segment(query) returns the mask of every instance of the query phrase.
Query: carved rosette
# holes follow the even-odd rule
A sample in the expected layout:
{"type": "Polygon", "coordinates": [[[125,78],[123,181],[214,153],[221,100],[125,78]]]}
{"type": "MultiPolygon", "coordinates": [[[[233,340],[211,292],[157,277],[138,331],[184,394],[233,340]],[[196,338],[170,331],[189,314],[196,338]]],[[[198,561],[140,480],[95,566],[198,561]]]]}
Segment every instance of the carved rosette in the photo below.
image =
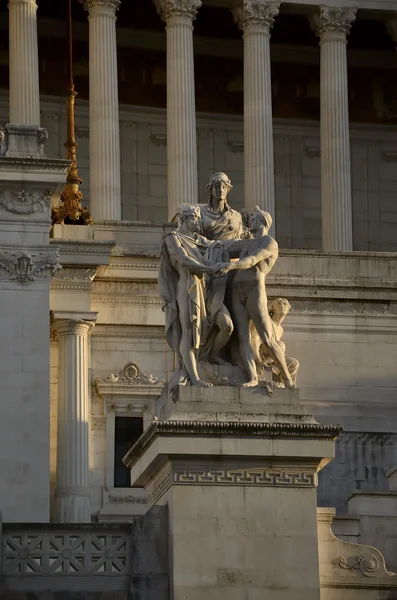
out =
{"type": "Polygon", "coordinates": [[[84,7],[88,12],[89,16],[104,16],[111,17],[116,19],[116,11],[118,10],[121,0],[84,0],[84,7]]]}
{"type": "Polygon", "coordinates": [[[156,9],[162,20],[168,24],[173,23],[171,24],[191,25],[196,17],[198,9],[200,8],[202,4],[201,0],[155,0],[156,9]]]}
{"type": "Polygon", "coordinates": [[[272,2],[261,0],[243,0],[241,4],[232,9],[232,12],[235,20],[240,29],[245,33],[269,33],[279,12],[280,2],[272,2]]]}
{"type": "Polygon", "coordinates": [[[357,9],[353,8],[333,8],[322,6],[318,14],[314,15],[311,20],[312,27],[318,37],[320,37],[321,41],[328,40],[346,41],[347,36],[349,33],[352,25],[356,18],[357,9]]]}

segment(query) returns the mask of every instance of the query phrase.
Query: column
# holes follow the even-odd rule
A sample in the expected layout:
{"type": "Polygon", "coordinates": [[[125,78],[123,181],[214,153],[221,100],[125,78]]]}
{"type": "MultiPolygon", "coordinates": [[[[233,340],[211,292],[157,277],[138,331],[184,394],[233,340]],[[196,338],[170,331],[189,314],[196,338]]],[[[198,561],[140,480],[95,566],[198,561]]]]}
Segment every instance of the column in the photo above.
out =
{"type": "Polygon", "coordinates": [[[55,313],[53,327],[59,334],[59,372],[58,395],[57,462],[55,497],[56,501],[56,521],[63,523],[86,523],[91,521],[89,485],[89,405],[88,382],[88,334],[93,325],[96,318],[96,313],[91,313],[77,317],[71,318],[69,314],[55,313]]]}
{"type": "Polygon", "coordinates": [[[201,4],[201,0],[155,0],[157,10],[166,24],[167,50],[167,165],[168,187],[168,214],[170,221],[181,203],[198,203],[198,181],[197,158],[194,72],[193,45],[193,21],[201,4]]]}
{"type": "Polygon", "coordinates": [[[9,55],[10,123],[22,125],[33,125],[39,128],[40,122],[39,81],[38,53],[37,22],[36,14],[37,8],[36,0],[9,0],[9,55]]]}
{"type": "Polygon", "coordinates": [[[121,0],[85,0],[84,5],[89,14],[89,114],[90,136],[90,211],[95,221],[102,220],[112,220],[116,221],[121,219],[121,190],[120,157],[119,115],[118,96],[117,57],[116,32],[116,12],[121,0]]]}
{"type": "Polygon", "coordinates": [[[353,251],[351,170],[349,128],[347,59],[347,36],[356,14],[356,9],[332,8],[322,6],[318,15],[314,16],[313,23],[317,34],[320,38],[321,58],[321,184],[322,210],[322,231],[323,251],[353,251]]]}
{"type": "Polygon", "coordinates": [[[257,205],[271,214],[275,219],[275,195],[272,106],[270,47],[270,30],[279,11],[280,2],[274,3],[262,0],[243,0],[241,4],[233,10],[234,17],[243,32],[244,46],[244,182],[245,208],[250,211],[257,205]]]}

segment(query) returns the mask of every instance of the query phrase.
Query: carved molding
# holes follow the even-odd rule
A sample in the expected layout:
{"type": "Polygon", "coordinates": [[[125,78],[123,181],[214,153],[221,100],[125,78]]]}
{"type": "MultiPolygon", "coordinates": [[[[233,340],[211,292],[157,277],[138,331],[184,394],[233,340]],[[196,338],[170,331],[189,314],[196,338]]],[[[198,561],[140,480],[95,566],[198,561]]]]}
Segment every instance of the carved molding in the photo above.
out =
{"type": "Polygon", "coordinates": [[[50,329],[50,342],[54,342],[54,343],[58,342],[59,338],[59,334],[57,330],[52,327],[50,329]]]}
{"type": "Polygon", "coordinates": [[[79,281],[92,281],[96,274],[96,268],[79,268],[63,267],[62,270],[57,273],[55,277],[56,280],[79,281]]]}
{"type": "Polygon", "coordinates": [[[130,494],[126,496],[111,494],[109,494],[108,499],[109,503],[113,504],[118,503],[123,503],[140,504],[144,505],[148,504],[148,502],[147,498],[130,494]]]}
{"type": "Polygon", "coordinates": [[[154,421],[145,431],[124,459],[126,465],[130,468],[136,463],[157,436],[166,435],[217,435],[227,436],[246,435],[253,435],[265,438],[294,437],[313,439],[336,440],[344,428],[336,425],[326,425],[307,423],[267,423],[202,421],[203,422],[167,420],[169,421],[154,421]]]}
{"type": "Polygon", "coordinates": [[[251,32],[255,32],[258,30],[269,34],[275,19],[279,13],[280,1],[272,2],[264,0],[242,0],[240,5],[232,9],[232,11],[235,21],[240,29],[247,33],[247,29],[251,32]]]}
{"type": "Polygon", "coordinates": [[[317,36],[321,38],[325,35],[337,40],[345,40],[356,18],[357,9],[353,8],[334,8],[323,6],[321,6],[318,13],[311,17],[311,24],[317,36]]]}
{"type": "Polygon", "coordinates": [[[156,9],[163,21],[167,22],[169,19],[178,20],[180,24],[185,24],[187,21],[190,25],[196,17],[198,9],[202,6],[201,0],[155,0],[156,9]]]}
{"type": "Polygon", "coordinates": [[[312,488],[316,487],[316,476],[313,471],[285,469],[258,468],[207,468],[203,469],[197,468],[179,468],[169,466],[164,473],[152,486],[148,486],[148,502],[150,506],[156,503],[172,485],[227,486],[270,487],[277,487],[312,488]]]}
{"type": "Polygon", "coordinates": [[[101,430],[106,430],[107,420],[106,416],[91,416],[91,429],[92,431],[101,430]]]}
{"type": "Polygon", "coordinates": [[[51,192],[50,188],[45,190],[29,191],[24,190],[18,191],[0,190],[0,206],[4,208],[7,211],[16,214],[23,214],[27,215],[37,212],[44,212],[49,211],[51,199],[51,192]]]}
{"type": "Polygon", "coordinates": [[[97,390],[97,383],[129,385],[157,385],[161,386],[165,383],[165,379],[160,379],[150,374],[148,374],[141,370],[138,364],[134,362],[130,362],[125,365],[121,371],[115,374],[113,372],[104,379],[98,378],[95,379],[95,386],[97,390]]]}
{"type": "Polygon", "coordinates": [[[158,286],[156,282],[135,282],[108,280],[95,281],[93,288],[94,293],[111,293],[116,294],[147,295],[154,295],[158,296],[158,286]]]}
{"type": "Polygon", "coordinates": [[[62,268],[59,262],[59,251],[51,249],[47,251],[31,253],[25,251],[18,253],[4,252],[0,252],[0,268],[8,272],[10,281],[15,281],[22,285],[27,285],[35,280],[37,275],[42,274],[52,277],[58,270],[62,268]]]}

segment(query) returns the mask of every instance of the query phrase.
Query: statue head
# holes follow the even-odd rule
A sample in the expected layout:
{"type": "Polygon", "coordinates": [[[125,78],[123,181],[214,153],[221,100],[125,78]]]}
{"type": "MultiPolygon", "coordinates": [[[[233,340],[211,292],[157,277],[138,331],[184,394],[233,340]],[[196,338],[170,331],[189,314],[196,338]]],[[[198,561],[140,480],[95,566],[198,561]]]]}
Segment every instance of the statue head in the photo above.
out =
{"type": "Polygon", "coordinates": [[[268,308],[270,317],[274,316],[279,318],[287,316],[291,308],[289,301],[285,298],[279,297],[270,302],[268,308]]]}
{"type": "Polygon", "coordinates": [[[216,172],[210,179],[206,187],[209,191],[209,197],[208,204],[215,210],[222,210],[229,208],[227,202],[227,196],[228,192],[233,188],[232,184],[230,180],[226,174],[222,172],[216,172]]]}
{"type": "Polygon", "coordinates": [[[272,224],[272,217],[268,212],[261,210],[257,205],[251,214],[250,219],[250,230],[254,233],[263,227],[268,231],[272,224]]]}
{"type": "Polygon", "coordinates": [[[201,215],[199,207],[196,205],[183,205],[178,212],[178,224],[179,228],[186,228],[189,232],[193,233],[201,231],[201,215]]]}

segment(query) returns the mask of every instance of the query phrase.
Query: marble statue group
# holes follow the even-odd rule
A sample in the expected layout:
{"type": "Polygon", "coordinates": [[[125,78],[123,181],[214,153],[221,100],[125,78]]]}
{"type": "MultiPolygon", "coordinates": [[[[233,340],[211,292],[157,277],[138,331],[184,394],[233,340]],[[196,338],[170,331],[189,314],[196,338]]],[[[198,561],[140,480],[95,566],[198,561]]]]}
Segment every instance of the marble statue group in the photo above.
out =
{"type": "Polygon", "coordinates": [[[184,205],[178,211],[178,228],[164,236],[162,244],[159,280],[159,292],[164,301],[166,340],[175,353],[177,361],[176,369],[168,382],[169,392],[186,383],[198,386],[212,386],[199,372],[202,361],[226,367],[242,369],[245,380],[241,385],[251,387],[259,385],[259,372],[267,365],[271,365],[281,384],[288,388],[295,388],[298,361],[285,355],[285,346],[281,340],[283,330],[281,324],[290,309],[289,301],[280,297],[269,305],[266,290],[266,277],[273,267],[278,257],[278,243],[268,234],[272,224],[271,215],[256,206],[249,218],[248,225],[244,224],[241,214],[230,207],[226,198],[233,185],[225,173],[215,173],[208,182],[209,199],[207,205],[184,205]]]}

